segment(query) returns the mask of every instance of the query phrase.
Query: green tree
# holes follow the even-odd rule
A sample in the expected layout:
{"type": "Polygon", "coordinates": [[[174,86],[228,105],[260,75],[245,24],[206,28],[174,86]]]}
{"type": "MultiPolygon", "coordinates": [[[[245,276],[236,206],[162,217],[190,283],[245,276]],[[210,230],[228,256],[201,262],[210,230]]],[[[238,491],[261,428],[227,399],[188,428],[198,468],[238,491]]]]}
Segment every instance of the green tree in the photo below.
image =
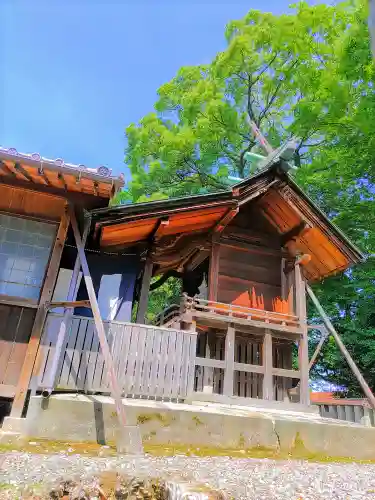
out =
{"type": "MultiPolygon", "coordinates": [[[[126,160],[133,175],[129,190],[121,197],[135,201],[208,191],[215,191],[226,188],[228,175],[244,177],[250,174],[253,167],[244,160],[246,151],[259,152],[259,147],[250,131],[249,120],[254,120],[274,147],[294,135],[300,138],[296,153],[297,181],[321,207],[370,257],[366,263],[345,274],[329,280],[317,287],[317,292],[370,384],[375,388],[375,317],[371,310],[375,293],[375,265],[373,255],[375,246],[374,161],[374,65],[371,57],[366,6],[360,0],[331,6],[324,5],[310,6],[304,2],[296,5],[292,13],[279,16],[252,10],[241,20],[229,23],[226,29],[227,48],[208,65],[182,68],[174,78],[159,89],[154,112],[144,117],[139,124],[132,124],[126,129],[127,141],[126,160]]],[[[354,394],[356,388],[349,371],[332,343],[327,342],[323,359],[316,366],[315,375],[347,386],[354,394]]]]}

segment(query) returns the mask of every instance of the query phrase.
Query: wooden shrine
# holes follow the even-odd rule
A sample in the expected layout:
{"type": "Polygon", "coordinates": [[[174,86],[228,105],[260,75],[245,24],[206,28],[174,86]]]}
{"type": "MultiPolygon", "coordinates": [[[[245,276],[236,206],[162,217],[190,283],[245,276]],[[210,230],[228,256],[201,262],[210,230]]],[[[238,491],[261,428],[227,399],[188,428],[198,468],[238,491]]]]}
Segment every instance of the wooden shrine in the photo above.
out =
{"type": "Polygon", "coordinates": [[[0,254],[3,269],[0,273],[0,310],[3,327],[0,331],[0,396],[14,399],[11,416],[21,416],[28,392],[41,392],[48,397],[54,390],[114,395],[121,414],[121,396],[159,398],[180,401],[192,399],[248,404],[255,400],[290,402],[291,389],[298,384],[300,404],[309,405],[308,324],[306,314],[306,286],[340,272],[362,260],[362,255],[297,186],[286,170],[282,156],[274,154],[258,173],[222,192],[153,202],[108,207],[109,200],[123,184],[122,178],[113,178],[105,167],[96,171],[9,150],[0,150],[0,254]],[[149,294],[171,276],[181,278],[183,292],[180,303],[161,311],[155,324],[147,324],[146,317],[149,294]],[[298,367],[293,366],[293,357],[298,358],[298,367]]]}

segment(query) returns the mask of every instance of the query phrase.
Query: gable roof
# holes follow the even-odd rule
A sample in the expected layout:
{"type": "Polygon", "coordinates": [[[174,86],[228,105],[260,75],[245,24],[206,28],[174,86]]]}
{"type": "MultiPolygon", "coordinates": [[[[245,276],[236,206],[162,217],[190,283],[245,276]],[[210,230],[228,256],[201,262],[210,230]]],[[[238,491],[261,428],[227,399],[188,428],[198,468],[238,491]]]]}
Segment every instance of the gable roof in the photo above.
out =
{"type": "Polygon", "coordinates": [[[29,184],[32,188],[45,187],[56,189],[62,193],[67,192],[81,193],[95,196],[101,198],[110,199],[124,184],[123,176],[112,176],[112,172],[106,167],[102,166],[95,169],[88,168],[83,165],[74,165],[69,163],[65,163],[62,159],[53,160],[41,157],[38,153],[28,154],[18,153],[16,149],[12,148],[4,148],[0,147],[0,182],[5,182],[14,181],[29,184]]]}
{"type": "Polygon", "coordinates": [[[253,202],[275,230],[290,254],[295,255],[306,253],[311,254],[311,260],[305,267],[306,277],[311,280],[319,280],[346,269],[351,265],[361,261],[365,258],[358,249],[321,211],[285,171],[280,159],[273,159],[272,163],[250,177],[236,184],[226,191],[210,194],[98,209],[91,212],[96,229],[100,234],[101,246],[107,247],[133,244],[144,241],[150,241],[156,237],[177,235],[183,233],[212,232],[228,223],[242,206],[253,202]]]}

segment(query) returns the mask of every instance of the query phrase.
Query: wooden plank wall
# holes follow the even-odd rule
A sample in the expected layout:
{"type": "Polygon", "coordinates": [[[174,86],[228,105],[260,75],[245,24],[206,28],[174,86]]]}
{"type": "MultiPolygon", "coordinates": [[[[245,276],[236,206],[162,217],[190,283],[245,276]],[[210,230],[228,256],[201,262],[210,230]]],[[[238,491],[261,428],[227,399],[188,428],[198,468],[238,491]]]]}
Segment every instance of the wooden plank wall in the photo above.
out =
{"type": "Polygon", "coordinates": [[[272,311],[274,308],[273,301],[281,296],[281,256],[255,253],[243,248],[220,246],[219,273],[218,302],[230,303],[247,307],[253,307],[272,311]],[[253,303],[254,290],[259,304],[253,303]]]}
{"type": "MultiPolygon", "coordinates": [[[[116,322],[105,322],[105,328],[120,386],[124,395],[172,399],[185,398],[192,384],[196,346],[196,333],[135,324],[116,322]]],[[[58,375],[56,389],[65,390],[76,390],[109,394],[110,388],[103,356],[99,344],[93,319],[74,316],[69,326],[65,345],[63,349],[64,355],[58,368],[58,375]]],[[[44,330],[43,339],[38,355],[37,387],[42,387],[51,364],[62,315],[50,313],[48,316],[44,330]]]]}
{"type": "Polygon", "coordinates": [[[5,397],[13,397],[25,356],[30,335],[35,316],[36,309],[0,304],[0,396],[5,397]]]}
{"type": "Polygon", "coordinates": [[[11,186],[0,184],[0,211],[15,215],[26,216],[56,221],[60,220],[61,217],[64,212],[66,201],[64,198],[11,186]]]}
{"type": "Polygon", "coordinates": [[[219,280],[217,302],[231,303],[248,307],[263,308],[270,311],[274,310],[273,300],[281,297],[281,259],[282,255],[280,235],[267,221],[257,207],[252,205],[244,207],[231,223],[224,231],[220,241],[219,280]],[[254,291],[258,302],[254,303],[254,291]]]}

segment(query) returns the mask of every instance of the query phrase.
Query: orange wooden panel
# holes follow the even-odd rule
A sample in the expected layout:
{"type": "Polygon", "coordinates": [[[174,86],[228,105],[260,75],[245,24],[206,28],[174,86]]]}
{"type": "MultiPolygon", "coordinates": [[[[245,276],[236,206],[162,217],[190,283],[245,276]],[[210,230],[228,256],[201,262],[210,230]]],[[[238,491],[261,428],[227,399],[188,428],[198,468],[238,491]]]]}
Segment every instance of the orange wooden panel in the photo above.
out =
{"type": "MultiPolygon", "coordinates": [[[[221,207],[217,208],[211,208],[196,210],[191,210],[184,212],[174,214],[169,217],[169,224],[163,227],[162,235],[164,236],[196,231],[213,227],[222,217],[227,211],[227,207],[221,207]]],[[[118,225],[107,226],[103,227],[102,236],[102,246],[109,246],[117,245],[145,240],[155,228],[159,218],[153,218],[151,219],[141,219],[131,222],[125,222],[118,225]]]]}
{"type": "Polygon", "coordinates": [[[168,235],[175,234],[213,227],[224,215],[228,209],[227,207],[221,207],[217,208],[210,208],[191,211],[175,214],[169,217],[169,224],[163,231],[163,235],[168,235]]]}
{"type": "Polygon", "coordinates": [[[27,190],[6,185],[0,185],[0,211],[2,211],[22,215],[27,215],[32,217],[43,218],[51,220],[59,220],[65,209],[65,199],[43,193],[27,190]]]}
{"type": "Polygon", "coordinates": [[[158,221],[159,220],[156,218],[132,222],[127,222],[117,225],[107,226],[103,227],[101,239],[101,244],[104,246],[112,246],[134,242],[145,240],[155,228],[158,221]]]}
{"type": "Polygon", "coordinates": [[[299,215],[285,202],[282,197],[275,192],[270,192],[259,201],[259,205],[263,211],[267,219],[282,233],[286,232],[301,222],[299,215]]]}
{"type": "Polygon", "coordinates": [[[334,269],[338,267],[346,266],[350,264],[347,259],[337,247],[317,228],[313,228],[304,234],[302,239],[312,248],[321,261],[325,263],[327,267],[334,269]]]}

